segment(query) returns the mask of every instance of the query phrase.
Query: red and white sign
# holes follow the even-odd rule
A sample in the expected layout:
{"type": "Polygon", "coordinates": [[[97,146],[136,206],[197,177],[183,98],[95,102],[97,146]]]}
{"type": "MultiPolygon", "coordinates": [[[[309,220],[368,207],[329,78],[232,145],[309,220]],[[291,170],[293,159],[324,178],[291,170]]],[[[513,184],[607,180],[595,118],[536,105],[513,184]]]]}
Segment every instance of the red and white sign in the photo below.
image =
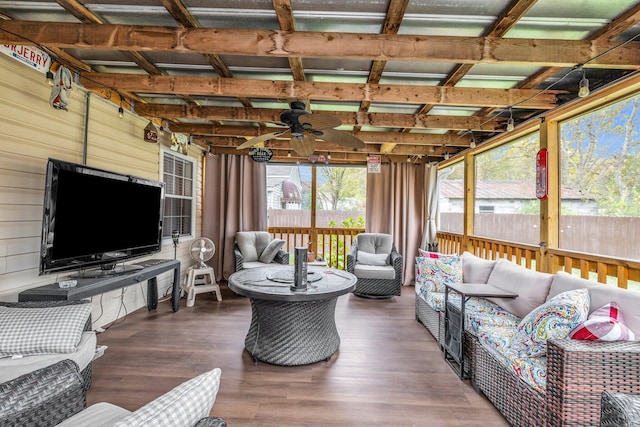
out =
{"type": "Polygon", "coordinates": [[[381,155],[369,155],[367,161],[367,169],[368,173],[380,173],[381,171],[381,155]]]}
{"type": "Polygon", "coordinates": [[[0,51],[8,56],[13,58],[34,68],[44,74],[50,69],[52,61],[50,56],[47,53],[36,47],[31,46],[11,45],[4,44],[0,46],[0,51]]]}

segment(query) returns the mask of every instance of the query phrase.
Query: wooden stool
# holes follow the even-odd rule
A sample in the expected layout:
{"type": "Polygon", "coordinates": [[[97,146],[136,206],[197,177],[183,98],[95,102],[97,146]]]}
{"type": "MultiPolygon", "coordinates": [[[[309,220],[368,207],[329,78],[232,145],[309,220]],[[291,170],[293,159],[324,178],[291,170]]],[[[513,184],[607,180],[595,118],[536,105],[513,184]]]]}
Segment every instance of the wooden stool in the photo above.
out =
{"type": "Polygon", "coordinates": [[[202,267],[190,267],[188,270],[187,276],[183,285],[183,291],[187,293],[187,307],[193,307],[196,295],[200,293],[211,292],[215,292],[218,301],[222,301],[219,285],[216,283],[214,271],[212,267],[200,268],[202,267]]]}

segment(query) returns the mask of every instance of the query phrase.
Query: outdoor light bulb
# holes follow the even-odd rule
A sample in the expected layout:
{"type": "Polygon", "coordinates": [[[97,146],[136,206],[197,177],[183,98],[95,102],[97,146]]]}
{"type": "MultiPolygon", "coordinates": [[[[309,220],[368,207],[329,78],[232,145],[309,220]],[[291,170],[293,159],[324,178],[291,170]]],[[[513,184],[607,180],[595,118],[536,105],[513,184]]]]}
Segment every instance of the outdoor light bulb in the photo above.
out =
{"type": "Polygon", "coordinates": [[[470,143],[470,148],[476,148],[476,143],[474,139],[472,139],[470,143]]]}
{"type": "Polygon", "coordinates": [[[408,156],[406,161],[408,162],[406,163],[410,163],[411,162],[411,158],[412,157],[408,156]]]}
{"type": "Polygon", "coordinates": [[[510,117],[508,120],[506,130],[508,132],[510,132],[514,130],[514,121],[513,117],[510,117]]]}
{"type": "Polygon", "coordinates": [[[120,106],[118,110],[118,114],[119,118],[124,118],[124,110],[122,106],[120,106]]]}
{"type": "Polygon", "coordinates": [[[578,97],[583,98],[589,95],[590,94],[589,83],[589,82],[585,75],[583,70],[583,76],[579,83],[579,86],[578,97]]]}
{"type": "Polygon", "coordinates": [[[54,82],[54,75],[51,71],[47,71],[46,73],[46,77],[45,81],[49,86],[53,87],[55,83],[54,82]]]}
{"type": "Polygon", "coordinates": [[[329,152],[328,151],[327,158],[328,159],[330,160],[331,158],[331,153],[329,152]]]}
{"type": "Polygon", "coordinates": [[[450,157],[449,153],[447,151],[444,155],[444,160],[448,160],[450,157]]]}
{"type": "Polygon", "coordinates": [[[292,156],[291,153],[290,149],[287,153],[287,157],[291,158],[290,157],[292,156]]]}

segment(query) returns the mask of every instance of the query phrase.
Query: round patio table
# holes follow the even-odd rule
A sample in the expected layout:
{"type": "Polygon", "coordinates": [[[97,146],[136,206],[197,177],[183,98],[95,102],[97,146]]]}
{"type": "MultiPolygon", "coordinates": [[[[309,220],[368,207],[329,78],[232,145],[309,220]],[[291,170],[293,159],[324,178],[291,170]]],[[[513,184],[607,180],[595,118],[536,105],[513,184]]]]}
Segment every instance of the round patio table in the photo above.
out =
{"type": "Polygon", "coordinates": [[[270,266],[240,270],[229,277],[229,288],[238,294],[250,298],[252,314],[250,327],[245,340],[245,348],[254,359],[276,365],[291,366],[308,364],[329,359],[339,349],[340,339],[335,322],[335,309],[338,296],[351,292],[355,289],[356,277],[345,271],[324,267],[307,267],[310,280],[306,290],[292,290],[293,284],[285,279],[293,276],[293,266],[274,265],[270,266]]]}

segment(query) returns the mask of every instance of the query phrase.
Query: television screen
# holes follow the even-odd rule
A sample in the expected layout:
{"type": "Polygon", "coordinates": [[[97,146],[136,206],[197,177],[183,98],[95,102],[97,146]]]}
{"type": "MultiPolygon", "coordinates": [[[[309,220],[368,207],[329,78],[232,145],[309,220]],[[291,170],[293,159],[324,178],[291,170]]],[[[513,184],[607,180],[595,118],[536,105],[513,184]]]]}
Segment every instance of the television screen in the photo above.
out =
{"type": "Polygon", "coordinates": [[[98,265],[107,270],[113,267],[117,262],[160,251],[161,247],[163,211],[163,183],[49,158],[47,168],[45,194],[44,199],[40,274],[72,270],[78,270],[98,265]]]}

